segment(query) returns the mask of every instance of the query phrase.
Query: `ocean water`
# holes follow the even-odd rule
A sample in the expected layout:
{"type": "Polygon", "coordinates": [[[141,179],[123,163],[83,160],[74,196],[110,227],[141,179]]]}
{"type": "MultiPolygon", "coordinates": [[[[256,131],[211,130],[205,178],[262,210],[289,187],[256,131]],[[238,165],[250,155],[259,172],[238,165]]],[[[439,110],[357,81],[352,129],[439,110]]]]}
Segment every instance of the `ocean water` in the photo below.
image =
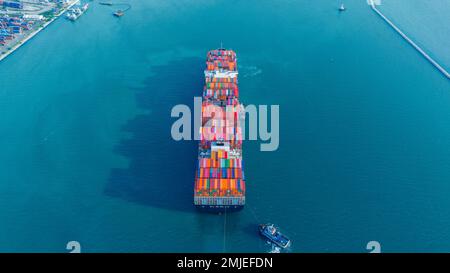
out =
{"type": "MultiPolygon", "coordinates": [[[[347,11],[339,14],[337,9],[342,1],[326,0],[269,1],[265,0],[168,0],[129,0],[132,8],[120,19],[112,17],[113,8],[92,3],[89,11],[75,23],[59,19],[0,64],[0,252],[66,252],[67,241],[79,240],[83,252],[267,252],[270,248],[257,234],[256,225],[263,222],[275,222],[293,241],[291,252],[366,252],[367,241],[379,241],[383,252],[449,252],[450,242],[450,81],[443,76],[372,12],[364,0],[346,0],[347,11]],[[221,44],[237,51],[239,60],[241,101],[246,104],[280,104],[280,146],[276,152],[260,152],[259,142],[246,141],[244,151],[247,185],[247,205],[243,211],[225,215],[199,213],[191,206],[197,142],[174,142],[170,136],[170,109],[178,103],[193,105],[193,96],[201,94],[205,53],[221,44]]],[[[380,9],[445,66],[450,69],[449,1],[442,0],[424,1],[384,0],[380,9]]]]}

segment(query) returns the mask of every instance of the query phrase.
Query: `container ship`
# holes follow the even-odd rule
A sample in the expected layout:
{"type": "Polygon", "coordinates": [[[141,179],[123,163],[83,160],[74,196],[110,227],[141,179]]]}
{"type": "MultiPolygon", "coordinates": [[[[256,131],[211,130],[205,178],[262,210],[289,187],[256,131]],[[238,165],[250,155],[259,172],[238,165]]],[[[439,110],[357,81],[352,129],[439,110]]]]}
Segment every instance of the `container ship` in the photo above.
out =
{"type": "Polygon", "coordinates": [[[237,59],[234,51],[221,48],[216,50],[212,50],[207,53],[205,76],[205,84],[202,97],[202,103],[200,137],[198,155],[198,166],[196,173],[194,195],[194,205],[198,208],[213,211],[238,210],[242,209],[245,203],[245,178],[243,169],[242,150],[242,129],[241,125],[245,116],[242,105],[239,101],[237,59]]]}

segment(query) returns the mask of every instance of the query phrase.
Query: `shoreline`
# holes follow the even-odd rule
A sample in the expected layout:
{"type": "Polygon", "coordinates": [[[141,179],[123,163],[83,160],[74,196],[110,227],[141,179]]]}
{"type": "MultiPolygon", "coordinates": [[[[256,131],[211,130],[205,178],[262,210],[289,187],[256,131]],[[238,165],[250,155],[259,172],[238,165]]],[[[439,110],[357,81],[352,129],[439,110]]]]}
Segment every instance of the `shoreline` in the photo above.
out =
{"type": "Polygon", "coordinates": [[[13,53],[17,50],[36,35],[57,19],[65,12],[79,2],[81,0],[74,0],[74,1],[61,10],[59,13],[55,14],[53,18],[49,21],[45,23],[37,29],[29,34],[26,38],[20,41],[3,55],[0,56],[0,62],[7,57],[13,53]]]}

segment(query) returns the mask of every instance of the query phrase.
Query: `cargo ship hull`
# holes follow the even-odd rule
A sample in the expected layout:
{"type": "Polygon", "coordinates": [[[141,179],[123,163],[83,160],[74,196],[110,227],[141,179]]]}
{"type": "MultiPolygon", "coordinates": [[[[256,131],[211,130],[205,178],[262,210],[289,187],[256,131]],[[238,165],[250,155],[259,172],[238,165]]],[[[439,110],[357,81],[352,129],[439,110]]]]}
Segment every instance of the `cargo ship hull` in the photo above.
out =
{"type": "Polygon", "coordinates": [[[197,208],[208,211],[239,211],[245,206],[245,179],[242,155],[242,127],[243,107],[239,101],[237,61],[235,51],[219,49],[208,51],[205,72],[205,84],[202,99],[202,103],[200,137],[198,159],[198,164],[196,172],[194,191],[194,204],[197,208]]]}
{"type": "Polygon", "coordinates": [[[204,211],[216,212],[229,211],[238,211],[244,208],[245,201],[245,197],[231,198],[227,199],[223,198],[198,197],[195,197],[194,203],[197,209],[204,211]]]}

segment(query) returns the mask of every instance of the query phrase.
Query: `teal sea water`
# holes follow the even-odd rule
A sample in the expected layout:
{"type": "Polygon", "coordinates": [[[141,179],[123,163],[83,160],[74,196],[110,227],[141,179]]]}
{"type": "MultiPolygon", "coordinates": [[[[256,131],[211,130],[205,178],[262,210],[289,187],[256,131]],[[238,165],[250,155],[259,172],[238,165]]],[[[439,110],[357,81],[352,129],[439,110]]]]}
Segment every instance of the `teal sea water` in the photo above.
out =
{"type": "MultiPolygon", "coordinates": [[[[450,81],[445,78],[371,11],[364,0],[346,0],[347,12],[339,14],[337,9],[342,1],[326,0],[271,1],[263,0],[195,0],[130,0],[132,7],[120,20],[111,15],[113,9],[93,2],[89,11],[74,24],[61,18],[0,64],[0,252],[66,252],[67,241],[80,241],[83,252],[266,252],[270,249],[256,233],[256,224],[274,221],[293,241],[291,252],[366,252],[366,242],[377,240],[385,252],[407,251],[412,252],[450,251],[450,81]],[[175,142],[170,139],[170,109],[178,103],[193,105],[193,96],[201,94],[205,53],[219,45],[237,50],[239,60],[241,101],[246,104],[280,104],[280,148],[274,152],[259,152],[259,142],[245,142],[244,150],[247,184],[247,206],[242,212],[225,215],[199,214],[192,206],[193,181],[196,163],[196,142],[175,142]]],[[[449,1],[442,0],[424,1],[384,0],[380,9],[445,66],[450,69],[449,1]]]]}

